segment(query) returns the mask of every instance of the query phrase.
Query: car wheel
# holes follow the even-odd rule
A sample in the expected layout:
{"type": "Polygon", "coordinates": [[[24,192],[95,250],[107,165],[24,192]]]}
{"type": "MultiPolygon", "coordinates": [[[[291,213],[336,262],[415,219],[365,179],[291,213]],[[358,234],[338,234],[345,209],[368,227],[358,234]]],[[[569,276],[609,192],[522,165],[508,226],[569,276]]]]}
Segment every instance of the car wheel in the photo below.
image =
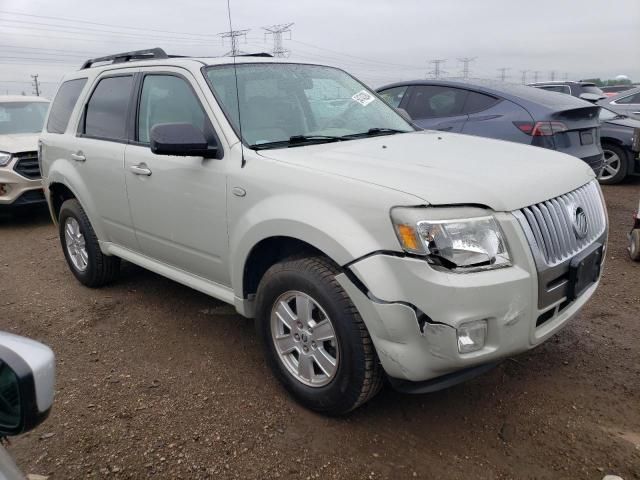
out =
{"type": "Polygon", "coordinates": [[[626,177],[628,164],[626,152],[621,148],[617,146],[608,144],[603,144],[604,162],[604,166],[598,179],[601,184],[615,184],[621,182],[626,177]]]}
{"type": "Polygon", "coordinates": [[[84,285],[93,288],[99,287],[113,280],[119,271],[120,258],[104,255],[100,249],[98,241],[94,231],[84,210],[78,201],[74,199],[69,199],[62,204],[59,215],[59,234],[65,258],[74,276],[84,285]]]}
{"type": "Polygon", "coordinates": [[[327,414],[336,415],[347,413],[372,398],[382,387],[383,373],[372,342],[365,325],[356,308],[335,278],[338,270],[330,261],[323,257],[288,259],[271,267],[265,274],[260,283],[256,299],[256,327],[265,347],[268,362],[275,375],[298,401],[310,409],[327,414]]]}
{"type": "Polygon", "coordinates": [[[636,261],[640,261],[640,229],[633,229],[630,235],[629,254],[632,260],[636,261]]]}

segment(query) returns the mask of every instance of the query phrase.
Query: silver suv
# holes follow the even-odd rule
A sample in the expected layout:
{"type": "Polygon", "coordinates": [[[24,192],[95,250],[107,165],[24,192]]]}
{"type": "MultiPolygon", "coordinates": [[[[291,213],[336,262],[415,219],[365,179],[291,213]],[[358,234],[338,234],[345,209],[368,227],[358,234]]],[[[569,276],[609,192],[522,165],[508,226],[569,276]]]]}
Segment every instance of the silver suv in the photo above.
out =
{"type": "Polygon", "coordinates": [[[481,373],[500,360],[535,347],[559,330],[587,301],[598,287],[607,234],[607,220],[602,195],[591,168],[574,157],[518,144],[431,131],[418,131],[365,85],[338,68],[256,57],[218,58],[173,58],[156,49],[89,60],[81,70],[65,76],[54,101],[40,145],[45,192],[71,272],[85,285],[95,288],[115,279],[122,258],[233,305],[241,315],[254,318],[272,369],[288,390],[308,408],[331,414],[347,413],[377,394],[385,375],[396,389],[414,392],[433,391],[481,373]]]}

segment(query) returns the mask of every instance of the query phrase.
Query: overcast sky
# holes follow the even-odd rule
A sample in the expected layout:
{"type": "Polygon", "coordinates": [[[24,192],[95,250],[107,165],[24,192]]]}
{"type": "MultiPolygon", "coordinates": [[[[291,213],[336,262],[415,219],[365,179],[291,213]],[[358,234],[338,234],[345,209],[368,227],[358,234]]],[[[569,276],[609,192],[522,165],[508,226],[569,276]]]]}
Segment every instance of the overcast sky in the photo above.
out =
{"type": "MultiPolygon", "coordinates": [[[[291,51],[291,58],[311,60],[345,68],[374,87],[397,80],[423,78],[431,68],[429,59],[446,59],[443,69],[451,76],[461,75],[460,57],[476,57],[469,67],[473,77],[498,78],[500,67],[507,67],[508,80],[521,82],[523,70],[527,70],[526,81],[533,81],[536,70],[539,80],[548,80],[554,70],[556,79],[611,78],[623,73],[640,82],[640,0],[580,0],[450,0],[442,1],[420,0],[230,0],[234,30],[251,29],[239,47],[246,52],[267,51],[272,48],[271,38],[264,39],[263,26],[293,22],[291,41],[285,34],[283,45],[291,51]]],[[[110,53],[158,46],[173,54],[219,56],[231,49],[216,34],[229,30],[226,0],[0,0],[0,93],[31,93],[30,75],[38,72],[45,96],[51,96],[64,71],[77,69],[84,59],[110,53]]]]}

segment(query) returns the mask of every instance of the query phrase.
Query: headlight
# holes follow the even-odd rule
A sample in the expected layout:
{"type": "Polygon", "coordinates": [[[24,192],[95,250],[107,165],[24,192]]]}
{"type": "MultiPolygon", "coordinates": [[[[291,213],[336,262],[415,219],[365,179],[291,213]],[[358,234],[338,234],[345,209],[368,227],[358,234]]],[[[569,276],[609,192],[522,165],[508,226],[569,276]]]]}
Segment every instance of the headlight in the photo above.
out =
{"type": "Polygon", "coordinates": [[[425,256],[428,262],[436,268],[450,271],[463,272],[479,271],[511,266],[511,260],[503,232],[493,216],[482,216],[470,218],[425,220],[410,220],[420,212],[424,217],[425,209],[413,209],[397,208],[392,210],[392,220],[402,248],[409,253],[425,256]]]}
{"type": "Polygon", "coordinates": [[[10,162],[11,158],[11,154],[9,153],[0,151],[0,167],[4,167],[5,166],[10,162]]]}

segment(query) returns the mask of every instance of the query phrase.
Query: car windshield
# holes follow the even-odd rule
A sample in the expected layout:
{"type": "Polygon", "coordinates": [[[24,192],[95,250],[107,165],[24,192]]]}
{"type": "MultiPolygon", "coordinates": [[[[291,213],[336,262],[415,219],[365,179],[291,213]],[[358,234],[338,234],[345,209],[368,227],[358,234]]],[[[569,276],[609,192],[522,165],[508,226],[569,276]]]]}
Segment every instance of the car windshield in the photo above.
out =
{"type": "Polygon", "coordinates": [[[582,87],[583,93],[590,93],[594,94],[603,95],[603,91],[598,87],[594,85],[583,85],[582,87]]]}
{"type": "Polygon", "coordinates": [[[37,133],[42,130],[48,106],[48,102],[0,102],[0,135],[6,134],[37,133]]]}
{"type": "Polygon", "coordinates": [[[357,137],[409,132],[415,129],[394,110],[361,83],[339,69],[322,66],[281,63],[265,63],[261,64],[237,64],[237,82],[233,65],[226,65],[209,67],[206,72],[211,87],[236,132],[243,137],[243,141],[252,148],[277,148],[332,141],[350,140],[357,137]]]}

